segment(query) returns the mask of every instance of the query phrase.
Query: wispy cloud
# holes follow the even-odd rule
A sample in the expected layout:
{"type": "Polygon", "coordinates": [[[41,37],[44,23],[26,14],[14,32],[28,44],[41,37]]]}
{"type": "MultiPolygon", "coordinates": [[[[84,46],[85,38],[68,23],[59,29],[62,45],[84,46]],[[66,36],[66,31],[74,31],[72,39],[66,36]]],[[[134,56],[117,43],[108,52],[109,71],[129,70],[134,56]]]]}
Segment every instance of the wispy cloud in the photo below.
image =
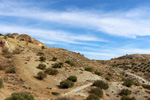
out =
{"type": "Polygon", "coordinates": [[[91,29],[103,32],[107,34],[115,35],[119,36],[134,37],[134,38],[137,36],[145,36],[150,35],[150,18],[148,18],[143,16],[149,16],[150,8],[140,8],[132,9],[127,11],[123,11],[109,12],[102,11],[98,13],[98,12],[92,13],[94,12],[90,12],[79,10],[72,11],[74,10],[68,11],[52,11],[54,10],[45,11],[40,9],[34,8],[30,8],[32,9],[27,8],[11,7],[11,9],[7,9],[3,6],[4,7],[0,7],[0,15],[3,16],[12,16],[24,18],[29,18],[33,19],[42,20],[59,23],[62,24],[66,24],[71,25],[77,27],[81,27],[87,29],[91,29]]]}

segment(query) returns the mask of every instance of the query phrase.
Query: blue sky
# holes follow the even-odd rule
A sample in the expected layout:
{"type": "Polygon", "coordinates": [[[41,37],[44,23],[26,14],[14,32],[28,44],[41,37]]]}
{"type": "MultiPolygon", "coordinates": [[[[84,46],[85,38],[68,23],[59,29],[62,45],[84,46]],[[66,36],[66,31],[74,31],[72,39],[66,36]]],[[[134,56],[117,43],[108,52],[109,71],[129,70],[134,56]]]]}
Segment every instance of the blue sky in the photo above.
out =
{"type": "Polygon", "coordinates": [[[79,52],[89,58],[92,59],[108,60],[109,59],[127,54],[139,53],[146,54],[150,54],[150,46],[149,48],[150,40],[150,0],[0,0],[0,32],[5,34],[6,33],[14,33],[16,32],[21,34],[24,33],[28,34],[33,37],[47,44],[47,46],[64,48],[72,51],[79,52]]]}

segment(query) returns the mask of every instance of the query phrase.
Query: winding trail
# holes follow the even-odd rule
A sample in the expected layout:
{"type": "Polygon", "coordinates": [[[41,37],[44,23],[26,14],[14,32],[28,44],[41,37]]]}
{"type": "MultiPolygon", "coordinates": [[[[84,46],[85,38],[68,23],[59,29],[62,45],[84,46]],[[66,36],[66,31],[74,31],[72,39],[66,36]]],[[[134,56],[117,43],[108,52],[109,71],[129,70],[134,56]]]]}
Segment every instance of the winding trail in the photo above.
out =
{"type": "Polygon", "coordinates": [[[94,83],[92,82],[86,84],[75,88],[66,93],[65,93],[60,96],[64,96],[72,94],[84,89],[92,85],[94,83]]]}

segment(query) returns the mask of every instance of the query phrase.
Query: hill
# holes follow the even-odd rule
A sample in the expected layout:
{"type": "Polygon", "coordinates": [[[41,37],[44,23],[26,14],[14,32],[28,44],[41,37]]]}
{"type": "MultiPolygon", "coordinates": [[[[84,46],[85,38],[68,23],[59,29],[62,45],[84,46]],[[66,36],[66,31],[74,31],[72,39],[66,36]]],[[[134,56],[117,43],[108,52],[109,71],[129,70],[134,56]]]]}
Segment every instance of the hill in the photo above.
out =
{"type": "MultiPolygon", "coordinates": [[[[120,63],[120,61],[125,63],[126,59],[131,60],[130,57],[126,57],[118,58],[108,61],[101,61],[91,60],[83,56],[82,54],[67,50],[62,48],[58,48],[48,47],[43,43],[25,34],[20,35],[16,33],[14,34],[8,34],[4,36],[2,34],[0,37],[0,69],[0,100],[4,100],[9,97],[11,97],[11,93],[18,93],[27,92],[29,96],[29,94],[34,96],[35,100],[90,100],[96,95],[99,95],[94,98],[101,98],[103,100],[119,100],[125,96],[118,93],[120,93],[122,89],[128,89],[132,91],[129,97],[134,97],[138,100],[147,100],[150,96],[150,90],[146,89],[149,83],[149,82],[143,75],[139,76],[133,73],[129,70],[125,70],[115,65],[120,63]],[[124,83],[128,78],[133,80],[135,82],[131,82],[132,87],[127,87],[124,83]],[[91,90],[97,87],[102,88],[99,90],[91,90]],[[95,94],[95,95],[90,97],[89,94],[95,94]],[[98,92],[92,92],[94,91],[100,91],[98,92]],[[127,75],[129,76],[127,79],[127,75]],[[133,79],[136,77],[137,79],[133,79]]],[[[148,63],[149,56],[145,55],[141,55],[135,56],[134,54],[134,58],[140,58],[141,62],[134,60],[141,64],[143,59],[148,60],[143,64],[148,63]]],[[[93,100],[99,100],[95,99],[93,100]]]]}

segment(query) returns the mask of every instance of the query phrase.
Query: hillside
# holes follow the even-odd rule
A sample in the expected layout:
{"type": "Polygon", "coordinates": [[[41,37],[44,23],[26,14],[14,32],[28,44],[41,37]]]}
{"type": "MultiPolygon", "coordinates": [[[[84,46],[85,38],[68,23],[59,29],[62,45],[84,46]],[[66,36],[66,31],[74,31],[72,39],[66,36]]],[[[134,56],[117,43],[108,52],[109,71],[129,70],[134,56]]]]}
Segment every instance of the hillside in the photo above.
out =
{"type": "MultiPolygon", "coordinates": [[[[16,33],[14,34],[8,34],[4,36],[2,34],[0,37],[0,79],[0,100],[4,100],[9,97],[10,97],[12,93],[28,92],[30,94],[34,96],[35,100],[100,100],[98,99],[88,99],[87,97],[92,94],[91,90],[97,88],[92,84],[98,80],[107,83],[98,86],[102,92],[98,97],[102,100],[121,100],[124,95],[119,94],[122,89],[126,89],[131,90],[132,93],[128,97],[133,97],[137,100],[148,100],[150,97],[150,90],[148,86],[150,85],[149,79],[144,76],[140,74],[136,74],[132,73],[132,70],[125,70],[119,66],[123,65],[123,63],[127,62],[123,67],[127,65],[127,63],[132,61],[136,63],[135,67],[143,63],[148,65],[148,63],[150,56],[146,55],[142,55],[138,54],[130,56],[130,55],[118,58],[108,61],[101,61],[91,60],[83,56],[82,54],[67,50],[62,48],[58,48],[48,47],[43,43],[25,34],[20,35],[16,33]],[[66,80],[70,76],[77,76],[77,81],[73,83],[64,83],[61,87],[60,83],[66,80]],[[123,85],[124,81],[131,79],[135,82],[131,82],[132,86],[130,87],[123,85]],[[1,82],[3,82],[3,86],[1,88],[1,82]],[[143,87],[146,85],[148,87],[143,87]],[[42,72],[39,74],[37,73],[42,72]]],[[[98,92],[92,92],[95,93],[100,93],[98,92]]]]}

